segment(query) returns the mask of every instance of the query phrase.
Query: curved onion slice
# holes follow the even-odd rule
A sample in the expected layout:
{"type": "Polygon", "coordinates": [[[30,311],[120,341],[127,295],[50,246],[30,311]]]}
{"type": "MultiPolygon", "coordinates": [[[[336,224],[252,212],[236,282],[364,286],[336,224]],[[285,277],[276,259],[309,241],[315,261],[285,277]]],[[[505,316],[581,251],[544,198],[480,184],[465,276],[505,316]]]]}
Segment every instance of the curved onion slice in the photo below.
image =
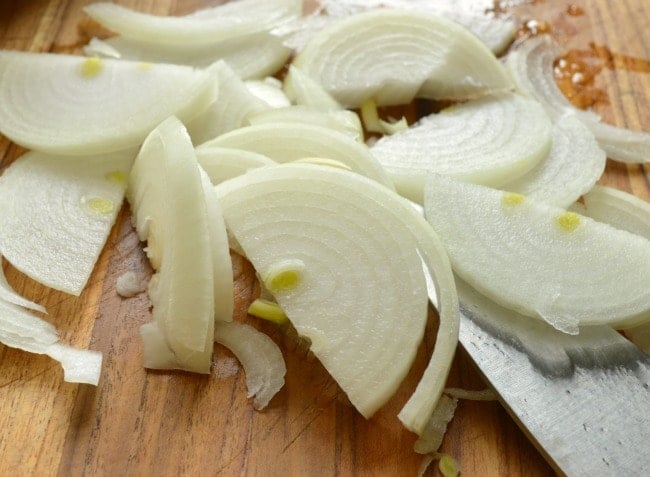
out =
{"type": "Polygon", "coordinates": [[[216,185],[229,179],[236,177],[245,173],[250,169],[277,164],[276,162],[261,154],[256,153],[240,149],[216,147],[197,148],[196,152],[197,160],[209,177],[212,184],[216,185]]]}
{"type": "Polygon", "coordinates": [[[606,152],[601,149],[592,133],[580,120],[573,116],[568,116],[559,119],[554,125],[552,132],[552,146],[549,154],[525,175],[517,180],[505,184],[500,188],[526,195],[532,199],[565,208],[570,206],[574,202],[583,194],[590,190],[601,176],[604,171],[606,163],[606,152]]]}
{"type": "Polygon", "coordinates": [[[422,431],[441,394],[457,341],[458,329],[458,306],[453,278],[443,246],[423,218],[403,199],[375,182],[341,169],[304,164],[286,164],[279,167],[256,169],[217,187],[228,228],[234,234],[265,283],[300,334],[311,339],[312,349],[364,416],[369,416],[392,395],[410,366],[426,320],[426,290],[421,271],[421,255],[435,279],[441,320],[434,352],[420,384],[399,415],[406,427],[418,433],[422,431]]]}
{"type": "Polygon", "coordinates": [[[294,65],[290,65],[287,74],[284,79],[284,90],[287,97],[297,105],[304,105],[326,111],[334,111],[343,109],[341,105],[317,82],[294,65]]]}
{"type": "Polygon", "coordinates": [[[339,161],[349,166],[353,171],[370,178],[392,189],[392,183],[381,166],[372,156],[367,147],[343,134],[324,127],[305,124],[287,123],[276,123],[274,124],[261,124],[238,129],[218,137],[201,145],[197,150],[214,146],[243,149],[265,155],[274,161],[282,163],[308,157],[320,157],[339,161]]]}
{"type": "Polygon", "coordinates": [[[637,196],[608,187],[596,185],[583,196],[584,204],[581,212],[594,219],[608,224],[620,229],[642,236],[650,240],[650,204],[637,196]]]}
{"type": "Polygon", "coordinates": [[[262,80],[249,80],[244,83],[251,93],[272,108],[288,107],[292,103],[282,90],[282,82],[272,77],[268,77],[262,80]]]}
{"type": "Polygon", "coordinates": [[[530,38],[508,54],[506,63],[518,88],[524,93],[532,96],[542,103],[551,117],[555,119],[567,115],[576,115],[593,133],[600,145],[611,159],[629,163],[638,163],[650,161],[650,133],[625,129],[601,122],[599,116],[592,112],[578,109],[569,102],[555,82],[553,70],[553,63],[558,54],[558,47],[548,35],[530,38]]]}
{"type": "Polygon", "coordinates": [[[102,353],[95,351],[76,349],[60,343],[56,330],[53,325],[37,317],[18,306],[0,299],[0,342],[11,347],[21,349],[28,352],[47,355],[60,362],[64,371],[64,378],[65,382],[82,383],[97,385],[99,381],[102,361],[102,353]]]}
{"type": "Polygon", "coordinates": [[[463,180],[497,187],[512,178],[522,176],[547,155],[551,145],[551,123],[543,109],[537,102],[516,94],[505,94],[469,101],[424,118],[411,128],[380,139],[371,149],[373,156],[387,169],[400,193],[421,203],[425,179],[430,172],[448,175],[463,180]]]}
{"type": "Polygon", "coordinates": [[[128,196],[136,221],[136,227],[142,239],[148,240],[149,255],[156,258],[151,262],[157,270],[149,285],[149,293],[153,309],[153,320],[141,327],[144,351],[144,365],[149,368],[175,368],[209,374],[211,361],[215,308],[211,239],[206,202],[200,170],[190,139],[183,125],[174,117],[170,117],[150,133],[145,141],[135,162],[130,179],[128,196]]]}
{"type": "Polygon", "coordinates": [[[35,280],[52,288],[76,295],[80,294],[92,271],[120,209],[126,186],[126,178],[135,154],[116,154],[100,156],[56,157],[37,152],[29,152],[18,159],[8,167],[0,178],[0,253],[19,270],[35,280]]]}
{"type": "Polygon", "coordinates": [[[0,301],[4,301],[16,305],[35,311],[46,313],[46,309],[42,306],[27,299],[16,292],[7,281],[1,264],[1,255],[0,258],[0,301]]]}
{"type": "Polygon", "coordinates": [[[106,2],[93,3],[84,8],[85,13],[103,26],[125,37],[143,41],[153,41],[163,44],[204,44],[248,34],[269,30],[301,14],[302,2],[298,0],[241,0],[199,11],[193,14],[179,17],[167,16],[160,16],[139,12],[119,5],[106,2]]]}
{"type": "Polygon", "coordinates": [[[274,395],[283,387],[286,368],[282,353],[273,340],[263,333],[248,325],[241,323],[215,323],[215,341],[229,348],[244,367],[249,398],[254,396],[254,408],[258,410],[265,408],[274,395]]]}
{"type": "Polygon", "coordinates": [[[178,114],[184,121],[197,114],[211,98],[212,73],[176,65],[146,64],[117,60],[79,57],[56,54],[40,54],[6,51],[0,51],[0,131],[15,142],[28,148],[56,154],[90,155],[121,150],[139,145],[155,126],[171,114],[178,114]]]}
{"type": "Polygon", "coordinates": [[[314,37],[294,60],[295,66],[322,84],[324,88],[346,107],[359,107],[365,100],[373,98],[379,106],[409,103],[416,95],[434,99],[462,99],[510,89],[511,81],[505,70],[490,51],[473,35],[456,23],[435,15],[409,11],[380,9],[349,17],[327,28],[314,37]]]}
{"type": "Polygon", "coordinates": [[[540,318],[562,331],[575,334],[579,325],[608,324],[614,326],[634,325],[650,314],[650,241],[565,210],[527,199],[522,195],[459,182],[443,176],[431,176],[425,191],[425,208],[427,217],[447,247],[455,272],[475,288],[498,303],[529,316],[540,318]]]}
{"type": "Polygon", "coordinates": [[[275,73],[283,66],[291,54],[291,50],[282,44],[282,40],[268,32],[258,32],[252,34],[202,45],[190,44],[185,45],[181,44],[177,45],[162,44],[155,41],[141,41],[118,36],[102,40],[94,38],[84,49],[84,53],[88,56],[94,56],[118,58],[135,61],[145,61],[155,63],[170,63],[205,68],[220,60],[225,61],[235,72],[238,76],[244,79],[262,78],[275,73]]]}
{"type": "Polygon", "coordinates": [[[249,115],[261,112],[271,108],[266,103],[251,93],[247,86],[224,61],[218,61],[212,68],[216,81],[213,86],[215,91],[214,98],[204,110],[185,124],[194,144],[200,144],[217,136],[238,128],[244,125],[249,115]]]}
{"type": "Polygon", "coordinates": [[[329,128],[347,135],[357,141],[363,141],[363,130],[359,117],[355,112],[347,110],[335,110],[325,111],[311,107],[299,105],[270,109],[259,113],[253,114],[248,117],[248,122],[252,125],[267,123],[289,122],[310,124],[323,127],[329,128]]]}

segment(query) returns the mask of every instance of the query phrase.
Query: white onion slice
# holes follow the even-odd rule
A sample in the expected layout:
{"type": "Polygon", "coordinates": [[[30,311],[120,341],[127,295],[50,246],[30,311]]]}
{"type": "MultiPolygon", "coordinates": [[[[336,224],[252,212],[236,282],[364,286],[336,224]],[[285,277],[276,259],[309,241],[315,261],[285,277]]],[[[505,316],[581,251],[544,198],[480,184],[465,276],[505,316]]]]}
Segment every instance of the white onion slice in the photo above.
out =
{"type": "Polygon", "coordinates": [[[571,104],[556,84],[553,71],[553,63],[558,54],[559,48],[548,35],[530,38],[508,54],[506,63],[518,88],[524,93],[532,96],[542,103],[551,117],[555,119],[568,115],[576,115],[592,131],[599,143],[600,147],[605,150],[609,158],[622,162],[633,163],[640,163],[650,161],[650,133],[621,128],[601,122],[600,117],[593,112],[580,110],[571,104]]]}
{"type": "Polygon", "coordinates": [[[312,341],[312,349],[364,416],[369,416],[389,398],[401,381],[413,358],[414,349],[420,341],[426,313],[426,300],[419,251],[435,279],[441,319],[434,353],[417,389],[398,416],[408,429],[421,433],[442,392],[457,341],[458,329],[458,304],[453,280],[444,248],[428,225],[408,203],[381,185],[345,170],[305,164],[286,164],[281,166],[256,169],[217,187],[228,226],[299,333],[312,341]]]}
{"type": "Polygon", "coordinates": [[[291,106],[291,102],[282,90],[282,83],[274,77],[268,77],[262,80],[249,80],[244,83],[251,93],[272,108],[279,108],[291,106]]]}
{"type": "Polygon", "coordinates": [[[414,451],[420,454],[429,454],[437,451],[441,444],[447,429],[448,424],[453,419],[458,402],[458,398],[442,395],[424,431],[414,445],[414,451]]]}
{"type": "Polygon", "coordinates": [[[264,409],[276,393],[283,387],[286,368],[282,353],[273,340],[263,333],[248,325],[236,322],[226,323],[220,322],[215,324],[215,341],[225,346],[233,352],[244,368],[245,372],[249,398],[254,396],[254,408],[258,410],[264,409]]]}
{"type": "Polygon", "coordinates": [[[449,108],[421,119],[416,125],[402,132],[381,138],[371,149],[373,156],[387,169],[400,193],[421,203],[425,179],[432,172],[451,176],[463,180],[493,186],[498,186],[529,171],[547,155],[551,145],[551,123],[543,109],[537,102],[515,94],[503,94],[469,101],[449,108]]]}
{"type": "Polygon", "coordinates": [[[502,305],[526,315],[542,319],[562,331],[576,334],[580,325],[607,324],[613,326],[632,326],[650,315],[650,241],[565,210],[527,199],[522,195],[456,181],[445,176],[432,176],[426,186],[425,195],[426,216],[447,247],[455,272],[479,291],[502,305]]]}
{"type": "Polygon", "coordinates": [[[253,114],[248,117],[248,124],[253,125],[267,123],[289,122],[309,124],[329,128],[344,134],[357,141],[363,141],[363,130],[359,117],[355,112],[347,110],[333,110],[325,111],[312,107],[300,105],[270,109],[259,113],[253,114]]]}
{"type": "Polygon", "coordinates": [[[271,108],[266,103],[252,94],[242,79],[223,61],[219,61],[211,68],[216,80],[213,86],[215,93],[214,98],[204,110],[192,119],[185,122],[189,134],[195,144],[200,144],[217,136],[238,128],[244,126],[249,115],[261,112],[271,108]]]}
{"type": "Polygon", "coordinates": [[[126,186],[126,179],[135,154],[116,153],[111,155],[59,157],[36,152],[29,152],[12,163],[0,178],[0,253],[19,270],[35,280],[54,289],[78,296],[85,286],[114,223],[121,206],[126,186]]]}
{"type": "Polygon", "coordinates": [[[197,150],[216,146],[221,147],[238,148],[262,154],[277,162],[287,162],[308,157],[318,157],[337,160],[349,166],[353,171],[366,176],[392,189],[392,183],[388,176],[379,163],[372,156],[366,146],[350,138],[346,135],[332,130],[328,128],[306,124],[286,123],[276,123],[274,124],[261,124],[238,129],[218,137],[199,146],[197,150]]]}
{"type": "Polygon", "coordinates": [[[0,300],[7,302],[35,311],[43,313],[47,313],[44,307],[27,299],[16,292],[7,281],[1,263],[1,255],[0,257],[0,300]]]}
{"type": "Polygon", "coordinates": [[[79,57],[63,55],[0,51],[0,131],[15,142],[27,148],[58,154],[90,155],[121,150],[139,145],[155,126],[172,113],[186,120],[197,114],[211,98],[211,73],[177,65],[146,64],[117,60],[79,57]]]}
{"type": "Polygon", "coordinates": [[[197,148],[196,153],[198,162],[209,177],[212,184],[216,185],[227,180],[246,173],[249,169],[277,164],[276,162],[261,154],[256,153],[240,149],[217,147],[213,147],[197,148]]]}
{"type": "Polygon", "coordinates": [[[288,98],[297,105],[303,105],[316,108],[325,111],[334,111],[343,109],[341,105],[316,81],[303,72],[294,65],[290,65],[287,73],[284,79],[284,91],[288,98]]]}
{"type": "Polygon", "coordinates": [[[594,186],[603,173],[606,165],[606,153],[599,146],[592,132],[578,119],[574,116],[568,116],[559,119],[553,126],[552,137],[552,146],[549,154],[525,175],[517,180],[501,185],[502,189],[520,193],[539,201],[565,208],[569,206],[594,186]]]}
{"type": "Polygon", "coordinates": [[[37,317],[18,306],[0,299],[0,342],[11,347],[21,349],[28,352],[47,355],[60,362],[64,371],[64,381],[69,382],[97,385],[100,377],[102,358],[102,353],[95,351],[75,349],[59,342],[57,332],[53,325],[37,317]]]}
{"type": "Polygon", "coordinates": [[[623,191],[603,186],[597,185],[583,196],[584,206],[581,210],[582,213],[596,220],[644,237],[650,240],[650,204],[641,198],[623,191]]]}
{"type": "Polygon", "coordinates": [[[151,262],[157,270],[149,285],[149,294],[153,308],[153,320],[141,327],[145,367],[163,369],[175,368],[202,373],[209,373],[211,362],[215,310],[211,231],[208,222],[208,214],[200,169],[189,137],[183,125],[173,116],[158,125],[146,139],[135,162],[130,179],[128,196],[141,238],[148,240],[149,253],[156,259],[151,262]]]}
{"type": "Polygon", "coordinates": [[[321,84],[324,88],[346,107],[358,107],[366,100],[372,98],[380,105],[403,104],[409,102],[417,95],[434,99],[459,99],[508,90],[512,84],[505,70],[490,51],[474,36],[461,26],[440,16],[404,10],[380,9],[359,14],[345,19],[322,31],[312,39],[295,59],[293,64],[321,84]]]}
{"type": "Polygon", "coordinates": [[[144,61],[154,63],[169,63],[204,68],[220,60],[225,61],[242,79],[262,78],[275,73],[280,69],[290,56],[291,50],[283,44],[281,39],[270,33],[264,31],[206,44],[186,44],[172,45],[162,43],[136,40],[118,36],[102,40],[94,38],[84,49],[84,53],[88,56],[96,56],[118,58],[135,61],[144,61]]]}
{"type": "Polygon", "coordinates": [[[267,31],[301,14],[302,2],[295,0],[242,0],[199,11],[193,14],[179,17],[154,15],[136,11],[119,5],[106,2],[93,3],[84,8],[85,13],[103,26],[125,37],[143,41],[153,41],[163,44],[204,44],[262,31],[267,31]]]}

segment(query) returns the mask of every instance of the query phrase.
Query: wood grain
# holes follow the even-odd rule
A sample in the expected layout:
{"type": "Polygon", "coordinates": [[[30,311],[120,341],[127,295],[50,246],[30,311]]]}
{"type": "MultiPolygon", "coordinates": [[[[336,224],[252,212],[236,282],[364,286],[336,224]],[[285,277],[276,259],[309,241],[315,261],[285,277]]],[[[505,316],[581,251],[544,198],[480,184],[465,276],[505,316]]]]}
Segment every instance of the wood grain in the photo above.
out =
{"type": "MultiPolygon", "coordinates": [[[[370,421],[359,416],[323,368],[295,339],[272,326],[251,321],[242,311],[258,291],[250,265],[234,255],[238,319],[247,319],[271,335],[285,351],[288,371],[286,386],[263,412],[255,412],[247,399],[243,371],[230,353],[216,346],[212,375],[196,376],[179,372],[145,372],[137,328],[150,319],[147,299],[143,294],[127,300],[118,297],[113,286],[117,277],[127,270],[151,273],[130,223],[128,207],[124,206],[84,294],[77,298],[55,292],[29,280],[6,263],[2,264],[12,286],[45,306],[65,342],[104,352],[103,377],[98,387],[63,383],[61,368],[48,358],[0,346],[0,475],[416,475],[421,458],[411,450],[415,437],[401,427],[395,415],[414,387],[431,350],[436,327],[433,315],[416,365],[398,394],[370,421]]],[[[456,456],[465,476],[546,476],[554,473],[496,402],[461,402],[440,450],[456,456]]],[[[590,42],[606,46],[614,53],[650,59],[650,5],[644,0],[584,0],[573,2],[584,10],[584,15],[568,15],[565,1],[536,2],[516,9],[522,18],[548,21],[555,36],[568,48],[587,48],[590,42]]],[[[0,2],[0,47],[28,51],[78,52],[92,27],[82,13],[83,0],[34,0],[26,2],[0,2]]],[[[635,129],[650,130],[650,75],[618,68],[602,70],[596,82],[609,100],[594,105],[607,121],[635,129]]],[[[650,199],[648,167],[609,164],[603,182],[650,199]]],[[[221,2],[192,0],[125,0],[118,2],[148,12],[178,14],[221,2]]],[[[448,384],[473,389],[485,387],[467,355],[459,349],[448,384]]],[[[0,168],[4,168],[25,151],[0,135],[0,168]]],[[[427,475],[439,475],[434,467],[427,475]]]]}

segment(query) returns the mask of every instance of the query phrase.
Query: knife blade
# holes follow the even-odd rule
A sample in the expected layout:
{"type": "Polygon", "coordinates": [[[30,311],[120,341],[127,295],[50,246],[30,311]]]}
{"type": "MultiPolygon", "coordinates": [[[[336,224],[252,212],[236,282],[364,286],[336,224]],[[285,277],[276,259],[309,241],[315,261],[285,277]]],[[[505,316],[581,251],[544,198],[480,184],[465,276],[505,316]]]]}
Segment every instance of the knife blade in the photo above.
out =
{"type": "Polygon", "coordinates": [[[613,329],[603,326],[583,328],[578,336],[565,335],[542,322],[521,316],[492,302],[458,279],[461,308],[460,342],[476,364],[507,410],[556,471],[567,476],[620,475],[650,475],[650,358],[613,329]]]}

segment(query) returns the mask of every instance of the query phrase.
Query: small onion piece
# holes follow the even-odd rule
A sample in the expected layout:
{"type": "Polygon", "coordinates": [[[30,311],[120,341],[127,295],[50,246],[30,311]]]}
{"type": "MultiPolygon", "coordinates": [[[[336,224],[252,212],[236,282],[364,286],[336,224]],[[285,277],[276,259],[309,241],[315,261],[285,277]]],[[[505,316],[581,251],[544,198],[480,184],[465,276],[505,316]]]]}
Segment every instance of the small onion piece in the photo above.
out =
{"type": "Polygon", "coordinates": [[[93,39],[84,49],[84,53],[89,56],[120,58],[133,61],[144,61],[154,63],[169,63],[204,68],[220,60],[225,61],[241,79],[252,79],[261,78],[276,73],[289,58],[291,50],[282,44],[282,40],[269,32],[264,31],[206,44],[180,44],[176,45],[162,44],[155,41],[143,41],[117,36],[103,40],[93,39]]]}
{"type": "Polygon", "coordinates": [[[284,79],[284,91],[288,98],[296,104],[308,106],[320,109],[326,111],[334,111],[343,109],[341,105],[316,81],[292,64],[289,67],[287,74],[284,79]]]}
{"type": "Polygon", "coordinates": [[[522,176],[541,161],[547,154],[551,146],[551,123],[543,109],[537,102],[516,94],[502,94],[469,101],[423,118],[417,124],[406,130],[380,139],[371,149],[372,154],[390,174],[399,192],[417,202],[421,203],[425,180],[429,173],[445,174],[461,180],[498,187],[513,178],[522,176]]]}
{"type": "Polygon", "coordinates": [[[443,394],[440,399],[424,431],[414,445],[414,451],[420,454],[428,454],[436,452],[442,443],[443,438],[446,432],[448,424],[453,419],[458,402],[458,398],[448,396],[443,394]]]}
{"type": "Polygon", "coordinates": [[[223,345],[233,352],[244,368],[249,398],[254,396],[254,408],[258,410],[264,409],[272,398],[284,386],[284,377],[286,373],[286,366],[280,349],[271,338],[247,324],[235,322],[217,322],[215,326],[215,341],[223,345]]]}
{"type": "Polygon", "coordinates": [[[353,171],[370,178],[388,187],[393,188],[391,180],[378,162],[372,156],[366,146],[339,132],[323,127],[306,124],[286,123],[267,123],[241,128],[230,132],[198,146],[197,151],[216,146],[220,147],[237,148],[262,154],[277,162],[287,162],[307,157],[320,157],[339,161],[349,166],[353,171]]]}
{"type": "Polygon", "coordinates": [[[506,63],[518,88],[522,93],[530,95],[542,103],[551,117],[555,119],[568,115],[575,115],[590,129],[598,141],[601,148],[605,150],[609,158],[626,163],[641,163],[650,161],[650,133],[621,128],[601,122],[600,117],[591,111],[584,111],[573,106],[563,94],[555,82],[553,64],[558,54],[559,46],[547,35],[529,38],[508,54],[506,63]]]}
{"type": "Polygon", "coordinates": [[[500,304],[525,315],[541,319],[566,333],[577,334],[578,326],[604,324],[615,326],[632,326],[647,319],[650,311],[650,240],[611,227],[571,212],[529,199],[522,195],[457,181],[444,176],[430,176],[425,192],[425,209],[427,218],[446,246],[456,273],[479,291],[500,304]]]}
{"type": "Polygon", "coordinates": [[[323,30],[310,41],[294,60],[294,65],[321,84],[330,94],[346,107],[358,107],[366,100],[372,98],[381,106],[407,103],[417,96],[435,99],[461,99],[510,90],[512,83],[505,70],[491,51],[467,30],[455,23],[440,16],[406,10],[379,9],[362,13],[342,20],[323,30]]]}
{"type": "Polygon", "coordinates": [[[41,305],[27,299],[16,292],[7,281],[4,271],[1,265],[2,259],[0,255],[0,300],[17,305],[30,310],[46,313],[46,309],[41,305]]]}
{"type": "Polygon", "coordinates": [[[97,385],[99,381],[102,361],[102,353],[95,351],[75,349],[60,342],[57,332],[54,326],[16,305],[0,299],[0,342],[11,347],[21,349],[28,352],[47,355],[60,362],[64,371],[64,380],[67,382],[97,385]]]}
{"type": "Polygon", "coordinates": [[[19,270],[35,280],[54,289],[78,296],[86,285],[121,207],[126,187],[126,181],[135,153],[117,153],[100,156],[53,156],[37,152],[28,152],[11,164],[0,178],[0,253],[19,270]]]}
{"type": "Polygon", "coordinates": [[[84,8],[85,13],[103,26],[127,38],[143,41],[154,41],[161,44],[205,44],[262,31],[268,31],[301,14],[302,2],[298,0],[241,0],[198,11],[192,14],[179,17],[154,15],[136,11],[113,3],[101,2],[90,4],[84,8]]]}
{"type": "Polygon", "coordinates": [[[0,50],[0,131],[13,141],[27,148],[54,154],[89,155],[117,151],[139,146],[149,132],[164,119],[173,114],[186,121],[199,113],[212,98],[213,73],[177,65],[147,64],[111,59],[88,58],[57,54],[40,54],[0,50]]]}
{"type": "Polygon", "coordinates": [[[272,77],[268,77],[262,80],[247,80],[245,84],[249,91],[256,97],[272,108],[281,108],[290,106],[291,102],[282,90],[282,82],[272,77]]]}
{"type": "Polygon", "coordinates": [[[431,228],[408,202],[374,181],[342,169],[306,164],[285,164],[277,167],[251,170],[247,174],[217,186],[228,228],[233,233],[298,332],[312,341],[312,349],[364,416],[369,416],[391,396],[409,368],[426,319],[426,295],[420,253],[434,279],[440,312],[440,325],[432,358],[414,394],[398,415],[407,428],[417,433],[421,433],[442,392],[458,337],[458,305],[453,278],[444,248],[431,228]]]}
{"type": "Polygon", "coordinates": [[[561,117],[553,126],[552,133],[552,145],[549,154],[536,165],[532,170],[518,179],[499,186],[503,189],[523,194],[533,199],[561,207],[567,208],[583,194],[587,193],[596,183],[603,173],[606,165],[606,153],[599,146],[592,132],[578,119],[574,116],[561,117]]]}

